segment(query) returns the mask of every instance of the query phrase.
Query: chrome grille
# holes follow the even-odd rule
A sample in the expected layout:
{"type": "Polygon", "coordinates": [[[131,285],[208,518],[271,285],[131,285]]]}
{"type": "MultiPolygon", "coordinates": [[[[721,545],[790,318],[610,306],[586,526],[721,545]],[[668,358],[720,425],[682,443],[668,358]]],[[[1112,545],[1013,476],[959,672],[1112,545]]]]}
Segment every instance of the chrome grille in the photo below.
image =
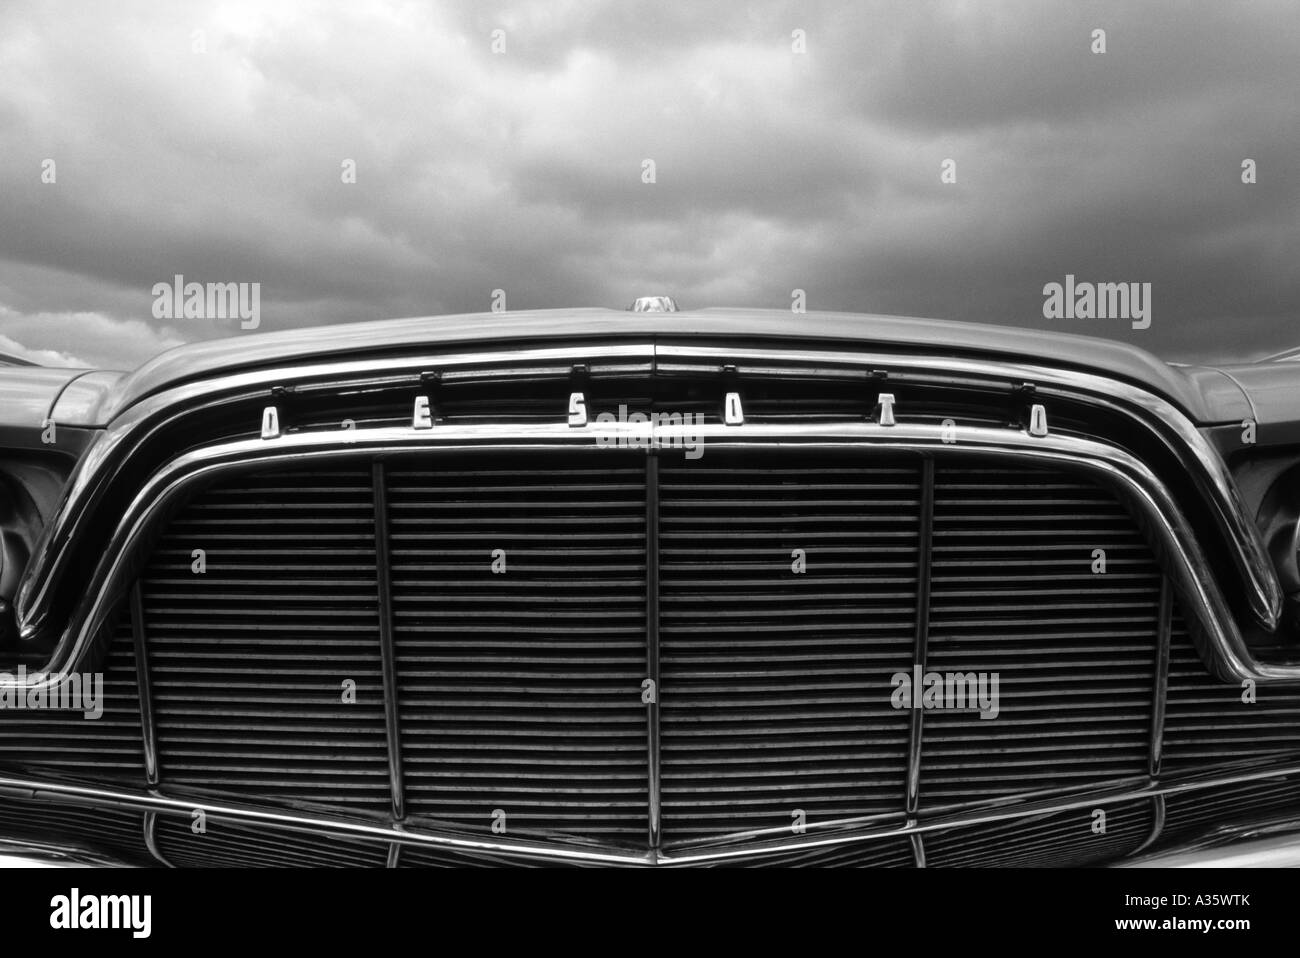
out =
{"type": "Polygon", "coordinates": [[[1149,762],[1162,575],[1131,517],[1110,492],[1070,476],[996,467],[940,467],[936,468],[928,666],[940,672],[978,670],[999,674],[1001,710],[996,720],[944,711],[925,713],[921,793],[923,806],[955,805],[1014,793],[1145,775],[1149,762]]]}
{"type": "Polygon", "coordinates": [[[385,471],[404,785],[409,811],[471,830],[490,828],[495,819],[512,835],[536,835],[557,832],[636,841],[647,833],[647,731],[638,687],[646,673],[645,506],[644,464],[614,458],[543,468],[502,468],[500,462],[461,462],[447,470],[401,462],[385,471]]]}
{"type": "Polygon", "coordinates": [[[380,656],[374,633],[377,611],[374,506],[369,469],[247,476],[213,487],[171,520],[140,583],[160,763],[170,783],[269,798],[382,811],[389,803],[380,656]],[[196,572],[195,550],[202,550],[206,571],[196,572]]]}
{"type": "MultiPolygon", "coordinates": [[[[353,457],[344,465],[229,476],[199,494],[169,522],[140,579],[141,627],[164,794],[226,794],[244,803],[301,807],[384,825],[398,807],[412,829],[446,829],[490,840],[495,809],[506,811],[507,839],[535,838],[637,849],[658,841],[669,858],[697,846],[721,849],[788,837],[796,810],[816,829],[863,815],[881,830],[902,826],[908,811],[908,770],[917,772],[920,813],[959,812],[985,800],[1142,778],[1154,768],[1160,741],[1175,768],[1231,760],[1233,744],[1256,742],[1251,717],[1235,732],[1203,705],[1240,694],[1206,677],[1175,616],[1167,717],[1156,712],[1159,646],[1168,629],[1168,590],[1130,515],[1111,494],[1078,475],[986,460],[975,450],[931,465],[918,456],[708,452],[704,460],[577,450],[511,455],[353,457]],[[921,722],[889,705],[891,675],[909,670],[921,647],[929,668],[1000,672],[1003,698],[999,720],[928,711],[921,722]],[[1107,574],[1092,573],[1093,548],[1107,549],[1107,574]],[[655,703],[640,700],[647,675],[659,680],[655,703]],[[503,549],[508,573],[492,573],[492,550],[503,549]],[[206,550],[207,572],[193,573],[194,548],[206,550]],[[356,703],[341,700],[342,681],[356,681],[356,703]],[[791,569],[796,549],[805,550],[807,572],[791,569]]],[[[1120,805],[1105,839],[1079,827],[1079,814],[1051,813],[925,833],[916,846],[897,836],[812,850],[754,852],[758,864],[1035,864],[1100,862],[1138,849],[1156,825],[1151,801],[1120,805]]],[[[208,837],[192,835],[184,818],[158,817],[156,848],[175,863],[394,863],[382,841],[338,842],[230,821],[208,837]]],[[[137,774],[140,727],[136,696],[131,622],[118,630],[108,668],[119,702],[123,774],[137,774]]],[[[65,774],[100,774],[52,724],[33,729],[27,753],[65,774]]],[[[395,858],[407,864],[484,864],[495,858],[410,847],[395,858]]],[[[1283,722],[1251,754],[1281,752],[1291,740],[1283,722]]],[[[1278,691],[1267,714],[1274,723],[1289,716],[1290,694],[1278,691]]],[[[1249,794],[1225,793],[1224,806],[1249,807],[1249,794]]]]}
{"type": "Polygon", "coordinates": [[[1164,767],[1175,772],[1218,763],[1276,755],[1300,749],[1300,686],[1264,685],[1249,691],[1239,684],[1226,684],[1215,680],[1205,671],[1182,617],[1175,618],[1169,676],[1168,712],[1165,731],[1164,767]]]}
{"type": "Polygon", "coordinates": [[[768,457],[706,457],[707,466],[667,461],[659,467],[659,573],[663,830],[665,842],[750,830],[790,829],[797,813],[812,821],[897,812],[905,785],[910,714],[891,708],[889,676],[911,668],[916,616],[921,469],[916,461],[777,464],[768,457]]]}
{"type": "MultiPolygon", "coordinates": [[[[42,766],[54,760],[62,774],[111,780],[138,781],[145,771],[141,746],[141,721],[133,634],[130,619],[120,615],[116,626],[107,634],[108,646],[103,665],[104,715],[93,721],[84,720],[82,711],[9,709],[0,710],[0,763],[10,766],[42,766]]],[[[26,662],[28,670],[39,667],[37,662],[26,662]]],[[[15,669],[16,665],[5,663],[3,670],[15,669]]]]}
{"type": "Polygon", "coordinates": [[[934,867],[1063,867],[1080,866],[1121,857],[1139,849],[1153,830],[1153,809],[1149,802],[1139,801],[1113,805],[1102,809],[1079,809],[956,829],[927,838],[925,844],[928,865],[934,867]]]}
{"type": "Polygon", "coordinates": [[[407,456],[352,467],[233,477],[202,493],[172,521],[143,580],[143,604],[164,781],[382,814],[396,791],[405,816],[468,833],[595,840],[631,848],[659,840],[666,848],[864,817],[901,821],[906,808],[914,713],[891,704],[892,676],[910,672],[927,618],[929,669],[1002,673],[1002,714],[991,723],[971,714],[927,712],[919,726],[919,805],[924,809],[1141,775],[1149,762],[1161,578],[1130,517],[1112,495],[1075,477],[1010,465],[930,464],[917,456],[784,456],[716,452],[706,461],[589,451],[513,457],[488,453],[436,463],[407,456]],[[384,688],[381,621],[392,622],[393,688],[384,688]],[[396,765],[386,762],[385,696],[395,700],[396,765]],[[183,566],[195,547],[208,547],[208,572],[195,576],[183,566]],[[340,682],[357,680],[357,705],[339,703],[340,682]],[[1092,573],[1092,548],[1107,549],[1107,573],[1092,573]],[[643,682],[657,676],[656,702],[642,703],[643,682]],[[292,556],[282,547],[296,535],[308,546],[292,556]]]}

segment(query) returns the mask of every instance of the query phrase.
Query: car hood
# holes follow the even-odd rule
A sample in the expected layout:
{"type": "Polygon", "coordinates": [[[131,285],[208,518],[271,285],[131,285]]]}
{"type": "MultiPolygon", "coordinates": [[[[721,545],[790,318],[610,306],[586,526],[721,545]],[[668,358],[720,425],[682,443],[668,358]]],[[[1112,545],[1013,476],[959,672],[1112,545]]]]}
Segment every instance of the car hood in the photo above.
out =
{"type": "Polygon", "coordinates": [[[677,341],[862,349],[1023,362],[1104,375],[1139,386],[1168,399],[1198,424],[1238,422],[1252,412],[1238,380],[1208,366],[1173,366],[1140,349],[1124,343],[1078,335],[932,319],[872,314],[719,308],[662,313],[586,308],[416,317],[253,334],[184,345],[162,353],[133,372],[110,377],[94,373],[81,384],[85,395],[74,405],[84,425],[102,425],[138,401],[173,386],[212,376],[283,364],[338,359],[356,360],[419,349],[432,350],[544,345],[582,341],[668,342],[677,341]]]}

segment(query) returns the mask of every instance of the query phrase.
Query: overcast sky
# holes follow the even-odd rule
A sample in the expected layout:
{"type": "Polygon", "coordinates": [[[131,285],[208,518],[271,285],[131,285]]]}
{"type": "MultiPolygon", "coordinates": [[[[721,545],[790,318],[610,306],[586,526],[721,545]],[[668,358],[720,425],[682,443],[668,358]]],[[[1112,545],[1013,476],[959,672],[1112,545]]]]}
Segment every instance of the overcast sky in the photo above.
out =
{"type": "Polygon", "coordinates": [[[638,294],[669,293],[688,306],[790,306],[792,289],[805,289],[809,308],[916,315],[1088,333],[1129,341],[1167,358],[1245,359],[1300,343],[1300,11],[1295,2],[762,2],[704,4],[698,0],[397,3],[4,1],[0,5],[0,349],[54,362],[129,368],[169,345],[241,332],[229,321],[153,319],[153,285],[179,274],[196,282],[260,282],[262,330],[363,319],[485,310],[500,287],[510,309],[626,304],[638,294]],[[1137,331],[1126,320],[1045,320],[1043,286],[1069,274],[1083,281],[1152,283],[1151,328],[1137,331]],[[1257,183],[1241,182],[1245,158],[1257,162],[1257,183]],[[1106,53],[1093,53],[1093,30],[1105,29],[1106,53]],[[954,160],[956,183],[940,181],[944,160],[954,160]],[[643,160],[654,160],[656,183],[643,183],[643,160]],[[344,161],[355,161],[356,183],[343,183],[344,161]]]}

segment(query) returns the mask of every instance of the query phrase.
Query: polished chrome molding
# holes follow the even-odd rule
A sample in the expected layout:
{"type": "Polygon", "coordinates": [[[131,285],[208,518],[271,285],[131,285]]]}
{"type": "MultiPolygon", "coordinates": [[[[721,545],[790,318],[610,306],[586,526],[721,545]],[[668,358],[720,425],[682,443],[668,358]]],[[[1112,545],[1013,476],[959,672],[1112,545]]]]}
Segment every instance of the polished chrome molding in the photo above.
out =
{"type": "MultiPolygon", "coordinates": [[[[112,484],[137,447],[169,426],[197,414],[211,412],[255,399],[268,400],[275,389],[288,388],[305,397],[317,392],[356,392],[419,384],[424,372],[437,372],[445,381],[474,374],[497,381],[569,374],[575,362],[586,365],[588,375],[643,373],[654,367],[655,346],[650,342],[488,351],[481,350],[436,354],[408,354],[388,360],[325,361],[233,374],[187,383],[144,397],[122,411],[93,440],[77,464],[57,510],[36,543],[14,600],[21,638],[30,638],[55,618],[50,591],[64,573],[75,543],[94,513],[97,501],[112,484]]],[[[86,425],[75,421],[58,425],[86,425]]]]}
{"type": "MultiPolygon", "coordinates": [[[[988,385],[990,380],[1034,383],[1036,398],[1083,401],[1131,419],[1135,417],[1162,440],[1179,461],[1184,462],[1197,489],[1214,510],[1216,523],[1232,546],[1232,559],[1246,587],[1246,597],[1251,613],[1261,627],[1272,633],[1280,622],[1283,597],[1281,585],[1251,514],[1247,511],[1224,461],[1193,422],[1172,403],[1139,386],[1097,374],[1025,363],[849,350],[787,350],[779,353],[757,348],[734,348],[724,353],[748,375],[788,375],[793,364],[827,367],[851,365],[870,370],[886,369],[892,382],[904,375],[931,377],[967,377],[970,385],[988,385]]],[[[714,347],[661,344],[656,349],[659,371],[698,372],[699,364],[716,362],[720,351],[714,347]]]]}
{"type": "Polygon", "coordinates": [[[1161,583],[1157,617],[1157,638],[1152,717],[1148,743],[1148,773],[1154,777],[1160,776],[1162,768],[1169,687],[1169,675],[1172,645],[1173,615],[1174,599],[1169,578],[1163,577],[1161,583]]]}
{"type": "Polygon", "coordinates": [[[1163,794],[1157,794],[1151,800],[1152,825],[1146,837],[1140,845],[1130,853],[1128,857],[1135,858],[1139,856],[1147,849],[1159,841],[1165,827],[1167,815],[1167,803],[1163,794]]]}
{"type": "Polygon", "coordinates": [[[392,815],[398,822],[405,817],[405,782],[402,759],[399,708],[400,696],[397,673],[397,657],[394,638],[394,617],[391,583],[392,575],[387,490],[387,471],[383,462],[377,460],[372,463],[371,477],[375,530],[375,566],[377,585],[378,627],[385,720],[385,735],[392,815]]]}
{"type": "MultiPolygon", "coordinates": [[[[917,596],[912,665],[924,673],[927,666],[932,593],[933,539],[935,495],[934,458],[926,457],[920,465],[920,520],[918,534],[917,596]]],[[[905,812],[913,816],[919,808],[919,795],[922,766],[924,708],[911,710],[905,785],[905,812]]],[[[923,852],[917,854],[923,859],[923,852]]]]}
{"type": "MultiPolygon", "coordinates": [[[[58,511],[43,532],[24,575],[15,604],[21,638],[29,639],[62,621],[53,608],[51,590],[64,574],[76,543],[100,499],[139,445],[167,426],[197,414],[248,401],[269,399],[274,388],[286,388],[308,397],[314,392],[360,391],[419,383],[421,372],[436,372],[445,379],[473,376],[503,380],[537,375],[567,375],[577,363],[591,375],[654,370],[662,374],[691,373],[741,364],[744,375],[789,375],[793,365],[803,364],[811,375],[823,376],[832,369],[853,374],[884,369],[895,382],[914,377],[985,388],[1033,382],[1037,398],[1084,402],[1136,421],[1161,440],[1187,471],[1226,539],[1252,616],[1264,630],[1275,631],[1281,616],[1282,590],[1252,517],[1247,513],[1223,460],[1187,416],[1168,401],[1140,387],[1105,376],[1033,364],[848,349],[777,349],[686,344],[661,341],[572,345],[530,349],[487,349],[359,361],[324,361],[232,374],[187,383],[144,397],[117,415],[92,443],[75,470],[58,511]]],[[[1224,676],[1248,675],[1262,681],[1300,680],[1299,663],[1275,670],[1228,667],[1224,676]]],[[[268,450],[281,440],[267,440],[268,450]]]]}
{"type": "Polygon", "coordinates": [[[99,370],[86,372],[72,380],[61,391],[51,407],[48,418],[55,423],[73,425],[93,420],[95,411],[106,402],[112,391],[126,376],[124,372],[99,370]]]}
{"type": "MultiPolygon", "coordinates": [[[[301,462],[422,451],[442,455],[473,451],[542,452],[548,450],[584,450],[595,456],[606,454],[597,441],[647,448],[674,447],[691,438],[713,449],[904,452],[938,456],[979,454],[1083,471],[1114,490],[1147,517],[1147,532],[1154,537],[1187,612],[1196,619],[1206,637],[1213,670],[1229,681],[1300,682],[1300,660],[1280,663],[1258,661],[1239,630],[1194,533],[1167,489],[1145,464],[1125,451],[1093,440],[1059,434],[1035,438],[1023,430],[965,426],[955,442],[944,427],[903,423],[886,427],[873,422],[784,425],[723,425],[683,426],[654,423],[595,423],[575,429],[562,422],[528,426],[498,425],[447,426],[425,431],[399,427],[286,434],[275,440],[248,439],[199,448],[171,460],[138,490],[112,535],[39,681],[54,686],[60,673],[73,672],[83,662],[94,638],[128,587],[133,550],[144,541],[165,509],[198,483],[232,471],[277,467],[301,462]]],[[[0,676],[0,681],[15,682],[14,676],[0,676]]]]}
{"type": "MultiPolygon", "coordinates": [[[[398,824],[361,820],[302,808],[282,809],[254,806],[205,794],[163,794],[157,791],[0,775],[0,793],[19,792],[24,800],[136,809],[147,813],[189,816],[198,809],[207,816],[319,835],[332,835],[480,856],[497,856],[562,864],[654,866],[683,866],[737,863],[820,849],[831,849],[893,838],[924,839],[925,835],[962,828],[1075,811],[1300,774],[1300,757],[1293,756],[1264,765],[1226,766],[1211,772],[1198,772],[1162,783],[1142,778],[1119,781],[1102,788],[1084,788],[985,801],[961,811],[908,819],[897,813],[821,823],[816,831],[792,837],[788,828],[762,841],[741,841],[749,835],[732,835],[725,839],[656,849],[622,848],[566,839],[509,841],[432,828],[413,821],[398,824]]],[[[1139,864],[1138,858],[1123,864],[1139,864]]]]}
{"type": "Polygon", "coordinates": [[[170,863],[163,854],[157,841],[157,823],[158,813],[152,809],[144,813],[143,826],[143,834],[145,845],[149,853],[163,866],[169,868],[176,867],[170,863]]]}
{"type": "Polygon", "coordinates": [[[924,836],[920,833],[915,833],[910,836],[910,842],[913,855],[913,860],[915,868],[927,868],[926,854],[924,846],[924,836]]]}
{"type": "Polygon", "coordinates": [[[141,587],[138,581],[132,585],[130,595],[130,615],[141,726],[142,755],[146,784],[152,786],[159,784],[159,753],[154,715],[151,672],[149,668],[149,656],[141,587]]]}
{"type": "Polygon", "coordinates": [[[73,802],[82,805],[126,807],[157,815],[168,813],[187,817],[200,810],[210,818],[227,818],[247,824],[275,827],[314,834],[327,834],[474,854],[503,854],[554,861],[602,864],[648,864],[650,855],[643,851],[526,841],[496,841],[447,832],[415,831],[409,827],[362,821],[295,810],[283,810],[226,802],[208,797],[167,795],[154,791],[137,791],[119,787],[86,785],[0,775],[0,792],[20,791],[26,801],[73,802]]]}
{"type": "Polygon", "coordinates": [[[659,602],[661,597],[660,580],[659,525],[660,517],[659,492],[659,457],[649,454],[646,458],[645,486],[646,546],[646,644],[647,680],[651,682],[652,700],[646,704],[647,752],[647,798],[648,844],[651,849],[658,849],[662,838],[661,709],[660,705],[661,665],[659,602]]]}

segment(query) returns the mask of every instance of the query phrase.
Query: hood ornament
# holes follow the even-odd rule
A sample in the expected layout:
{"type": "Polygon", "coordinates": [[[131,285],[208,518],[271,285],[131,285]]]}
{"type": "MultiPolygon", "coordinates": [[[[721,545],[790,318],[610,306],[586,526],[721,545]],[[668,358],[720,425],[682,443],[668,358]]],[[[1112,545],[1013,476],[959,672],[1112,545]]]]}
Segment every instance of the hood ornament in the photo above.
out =
{"type": "Polygon", "coordinates": [[[677,312],[678,308],[675,302],[671,297],[663,296],[646,296],[637,298],[629,309],[634,312],[677,312]]]}

